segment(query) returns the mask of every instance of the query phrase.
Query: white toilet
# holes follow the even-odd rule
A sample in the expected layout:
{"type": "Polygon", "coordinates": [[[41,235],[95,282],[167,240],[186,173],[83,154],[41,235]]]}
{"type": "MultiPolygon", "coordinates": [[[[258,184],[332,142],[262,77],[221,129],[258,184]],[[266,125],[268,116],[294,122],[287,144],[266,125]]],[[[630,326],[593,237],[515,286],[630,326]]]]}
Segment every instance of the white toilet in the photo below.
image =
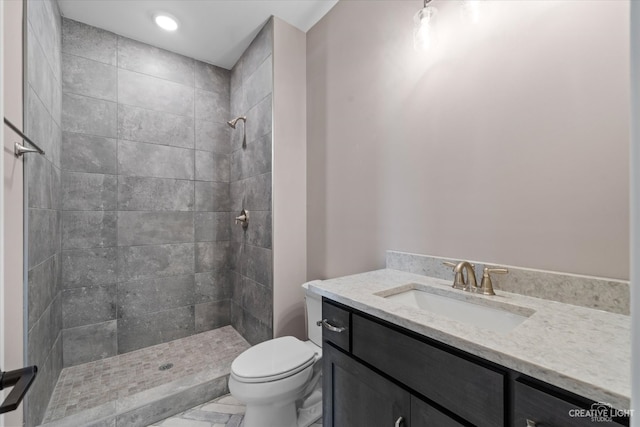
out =
{"type": "Polygon", "coordinates": [[[322,329],[315,323],[321,320],[321,297],[307,291],[309,282],[302,285],[305,290],[306,323],[309,341],[302,341],[294,337],[289,336],[272,339],[252,347],[242,353],[232,362],[229,388],[232,395],[237,399],[246,404],[244,427],[308,427],[321,416],[322,409],[321,388],[322,329]]]}

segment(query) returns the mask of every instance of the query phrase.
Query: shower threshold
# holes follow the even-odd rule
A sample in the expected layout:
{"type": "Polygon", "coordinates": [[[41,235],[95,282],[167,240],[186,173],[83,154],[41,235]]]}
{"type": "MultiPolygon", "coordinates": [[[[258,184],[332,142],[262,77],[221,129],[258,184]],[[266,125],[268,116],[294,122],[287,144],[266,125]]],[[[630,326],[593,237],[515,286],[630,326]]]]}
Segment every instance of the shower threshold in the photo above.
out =
{"type": "Polygon", "coordinates": [[[143,427],[228,393],[228,379],[232,360],[250,346],[231,325],[101,360],[63,369],[57,382],[41,427],[114,427],[118,426],[143,427]]]}

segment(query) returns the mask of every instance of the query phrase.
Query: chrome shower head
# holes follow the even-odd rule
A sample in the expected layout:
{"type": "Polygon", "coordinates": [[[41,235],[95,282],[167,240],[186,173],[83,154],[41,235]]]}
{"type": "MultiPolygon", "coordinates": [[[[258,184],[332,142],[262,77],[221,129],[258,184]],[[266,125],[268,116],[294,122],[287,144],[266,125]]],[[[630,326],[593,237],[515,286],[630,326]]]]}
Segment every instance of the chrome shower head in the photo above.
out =
{"type": "Polygon", "coordinates": [[[227,122],[227,123],[231,128],[235,129],[238,121],[241,120],[246,123],[246,116],[241,116],[227,122]]]}

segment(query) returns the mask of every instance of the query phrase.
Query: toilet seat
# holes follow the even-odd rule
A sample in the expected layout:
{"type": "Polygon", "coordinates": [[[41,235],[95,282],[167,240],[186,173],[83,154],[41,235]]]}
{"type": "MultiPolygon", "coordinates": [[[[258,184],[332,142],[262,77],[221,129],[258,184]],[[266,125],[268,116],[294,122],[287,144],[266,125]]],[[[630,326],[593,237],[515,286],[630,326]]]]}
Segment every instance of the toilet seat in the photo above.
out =
{"type": "Polygon", "coordinates": [[[316,352],[309,346],[295,337],[287,336],[266,341],[248,349],[234,360],[231,367],[231,374],[237,381],[245,383],[261,383],[274,381],[294,375],[312,365],[316,358],[316,352]]]}

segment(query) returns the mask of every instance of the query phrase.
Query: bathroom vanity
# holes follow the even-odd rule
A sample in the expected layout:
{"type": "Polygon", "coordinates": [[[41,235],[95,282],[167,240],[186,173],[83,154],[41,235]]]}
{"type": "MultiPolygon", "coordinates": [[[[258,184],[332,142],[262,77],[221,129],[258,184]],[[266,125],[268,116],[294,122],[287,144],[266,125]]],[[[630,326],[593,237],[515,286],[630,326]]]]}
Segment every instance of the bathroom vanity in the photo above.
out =
{"type": "Polygon", "coordinates": [[[609,415],[622,415],[629,404],[629,350],[621,348],[628,339],[615,334],[624,334],[628,317],[514,294],[485,297],[452,291],[445,281],[391,270],[383,270],[317,283],[311,289],[323,296],[323,371],[324,427],[388,426],[405,427],[437,426],[524,427],[628,425],[628,418],[609,415]],[[496,332],[486,325],[482,327],[433,313],[389,296],[416,290],[498,309],[520,310],[524,320],[505,331],[496,332]],[[604,346],[606,351],[593,351],[604,346]]]}

